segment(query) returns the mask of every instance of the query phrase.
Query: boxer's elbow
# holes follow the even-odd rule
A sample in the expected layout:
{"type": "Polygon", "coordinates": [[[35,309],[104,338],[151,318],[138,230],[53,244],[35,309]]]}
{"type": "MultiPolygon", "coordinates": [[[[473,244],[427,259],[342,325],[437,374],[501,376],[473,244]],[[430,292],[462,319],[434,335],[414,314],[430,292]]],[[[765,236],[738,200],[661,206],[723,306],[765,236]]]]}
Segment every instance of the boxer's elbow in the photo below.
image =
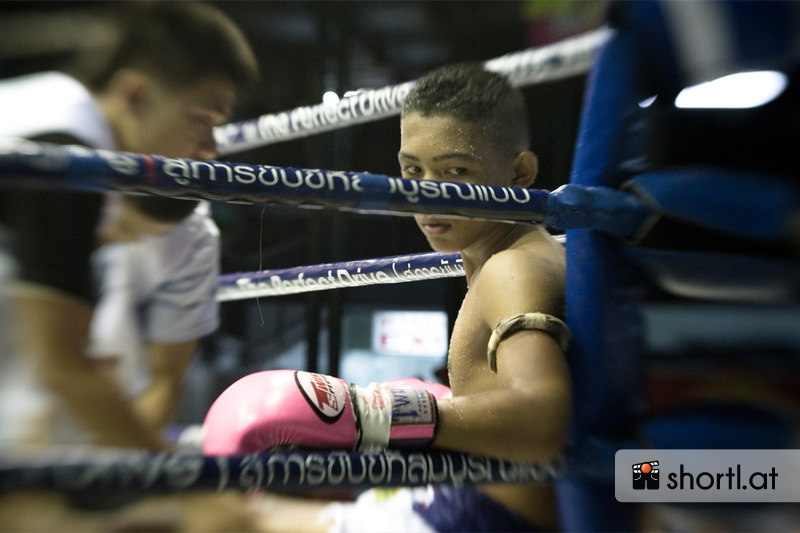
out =
{"type": "Polygon", "coordinates": [[[527,436],[525,440],[530,444],[525,449],[529,455],[527,459],[540,462],[547,462],[556,460],[563,456],[567,445],[571,422],[571,397],[568,388],[556,387],[546,394],[544,398],[540,395],[530,403],[527,411],[530,415],[526,424],[527,436]]]}

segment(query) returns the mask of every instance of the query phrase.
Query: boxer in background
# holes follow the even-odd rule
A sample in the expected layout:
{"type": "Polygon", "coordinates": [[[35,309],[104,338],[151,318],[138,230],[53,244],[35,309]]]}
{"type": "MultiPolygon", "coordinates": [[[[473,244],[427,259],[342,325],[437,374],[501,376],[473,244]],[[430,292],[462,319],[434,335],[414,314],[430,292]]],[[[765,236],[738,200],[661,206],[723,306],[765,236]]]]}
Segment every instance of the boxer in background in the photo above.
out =
{"type": "MultiPolygon", "coordinates": [[[[15,336],[14,350],[33,367],[34,376],[57,405],[63,405],[96,444],[157,449],[165,446],[159,434],[160,424],[143,420],[120,387],[87,353],[90,325],[97,298],[121,300],[110,293],[98,295],[92,278],[91,257],[98,244],[98,231],[109,241],[138,241],[141,236],[167,236],[192,217],[204,218],[197,228],[209,232],[194,257],[186,252],[183,265],[169,264],[159,275],[177,277],[161,282],[177,285],[190,267],[196,270],[192,288],[184,278],[183,296],[194,292],[192,297],[167,302],[152,291],[140,293],[123,304],[137,305],[137,309],[114,309],[125,316],[162,309],[142,319],[144,323],[128,324],[142,344],[140,351],[151,371],[174,383],[182,375],[199,337],[216,328],[216,308],[208,282],[218,271],[218,245],[206,207],[199,212],[197,202],[151,197],[119,197],[117,206],[99,229],[104,194],[20,189],[0,191],[18,276],[4,285],[11,320],[4,324],[6,339],[15,336]],[[173,321],[178,327],[154,335],[148,321],[173,321]],[[163,314],[172,305],[172,315],[163,314]]],[[[257,60],[240,30],[222,12],[210,5],[190,2],[125,2],[111,6],[122,26],[119,40],[107,55],[93,51],[89,62],[78,61],[75,73],[42,72],[0,82],[0,135],[173,157],[212,159],[217,156],[212,128],[230,120],[236,91],[250,86],[258,75],[257,60]]],[[[48,428],[27,428],[37,413],[23,413],[35,404],[19,394],[19,374],[2,372],[2,441],[21,439],[23,447],[54,440],[48,428]]],[[[145,260],[144,252],[166,264],[176,262],[172,251],[137,243],[110,261],[118,280],[121,271],[145,260]]],[[[158,401],[175,402],[172,392],[158,401]]]]}

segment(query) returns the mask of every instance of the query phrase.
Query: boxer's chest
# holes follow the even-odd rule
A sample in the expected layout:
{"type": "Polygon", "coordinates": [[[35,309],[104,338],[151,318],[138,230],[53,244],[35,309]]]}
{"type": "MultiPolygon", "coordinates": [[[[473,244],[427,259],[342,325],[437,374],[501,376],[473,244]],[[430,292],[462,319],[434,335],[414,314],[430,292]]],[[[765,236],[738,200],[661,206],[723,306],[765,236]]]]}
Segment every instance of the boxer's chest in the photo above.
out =
{"type": "Polygon", "coordinates": [[[463,302],[453,328],[448,354],[448,366],[450,382],[454,395],[470,394],[494,388],[496,384],[496,377],[489,368],[487,360],[487,346],[491,331],[488,325],[484,323],[480,313],[479,302],[472,292],[468,292],[463,302]]]}

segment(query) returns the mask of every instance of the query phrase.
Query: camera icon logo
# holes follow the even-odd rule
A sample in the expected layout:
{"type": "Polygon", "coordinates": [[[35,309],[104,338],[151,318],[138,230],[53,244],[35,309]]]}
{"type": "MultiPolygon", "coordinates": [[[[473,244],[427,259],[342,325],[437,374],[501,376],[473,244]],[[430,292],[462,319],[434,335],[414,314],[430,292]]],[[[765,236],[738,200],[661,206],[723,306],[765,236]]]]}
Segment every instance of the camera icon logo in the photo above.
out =
{"type": "Polygon", "coordinates": [[[650,461],[632,465],[633,472],[632,476],[633,486],[634,490],[659,490],[659,465],[658,461],[650,461]]]}

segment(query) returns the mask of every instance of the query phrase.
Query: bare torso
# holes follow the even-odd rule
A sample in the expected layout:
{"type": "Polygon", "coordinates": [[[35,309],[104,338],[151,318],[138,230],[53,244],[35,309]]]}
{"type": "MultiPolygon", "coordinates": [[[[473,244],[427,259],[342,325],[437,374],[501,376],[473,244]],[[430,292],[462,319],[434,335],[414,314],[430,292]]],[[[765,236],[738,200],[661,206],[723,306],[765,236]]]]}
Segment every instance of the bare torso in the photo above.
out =
{"type": "MultiPolygon", "coordinates": [[[[488,322],[484,310],[486,306],[487,291],[480,288],[482,268],[492,268],[491,261],[502,254],[516,252],[514,262],[521,268],[526,268],[527,260],[541,270],[541,258],[546,256],[547,271],[536,273],[552,278],[552,289],[548,291],[548,296],[534,295],[525,300],[527,307],[516,312],[540,312],[560,315],[563,308],[564,256],[563,246],[553,240],[542,230],[535,230],[525,233],[475,271],[469,280],[469,290],[463,301],[452,333],[448,358],[449,378],[454,397],[473,395],[503,387],[497,375],[490,370],[487,360],[487,347],[490,336],[497,324],[488,322]]],[[[507,507],[513,510],[534,524],[547,529],[556,528],[557,524],[551,483],[505,484],[482,485],[479,489],[507,507]]],[[[524,276],[520,279],[520,284],[511,291],[526,291],[524,276]]],[[[491,297],[504,298],[508,294],[492,293],[491,297]]],[[[487,412],[485,416],[490,417],[493,413],[487,412]]]]}

